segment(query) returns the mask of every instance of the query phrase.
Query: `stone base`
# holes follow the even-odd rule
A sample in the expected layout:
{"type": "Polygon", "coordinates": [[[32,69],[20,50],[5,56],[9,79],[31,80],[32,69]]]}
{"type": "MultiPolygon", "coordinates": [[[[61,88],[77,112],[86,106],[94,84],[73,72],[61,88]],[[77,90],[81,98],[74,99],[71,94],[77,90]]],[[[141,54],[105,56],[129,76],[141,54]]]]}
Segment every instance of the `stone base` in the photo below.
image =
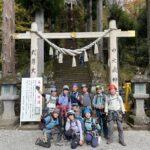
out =
{"type": "Polygon", "coordinates": [[[39,122],[35,122],[31,123],[31,122],[26,123],[22,122],[21,126],[18,127],[19,130],[40,130],[39,127],[39,122]]]}
{"type": "Polygon", "coordinates": [[[130,115],[128,119],[128,124],[132,127],[139,128],[143,129],[141,128],[147,128],[150,124],[150,118],[146,116],[144,117],[139,117],[132,115],[130,115]]]}
{"type": "Polygon", "coordinates": [[[19,123],[19,117],[14,117],[10,119],[2,119],[2,117],[0,117],[0,127],[7,127],[5,128],[12,126],[14,126],[19,123]]]}
{"type": "Polygon", "coordinates": [[[150,130],[150,125],[137,125],[131,124],[129,121],[128,124],[132,129],[137,130],[150,130]]]}

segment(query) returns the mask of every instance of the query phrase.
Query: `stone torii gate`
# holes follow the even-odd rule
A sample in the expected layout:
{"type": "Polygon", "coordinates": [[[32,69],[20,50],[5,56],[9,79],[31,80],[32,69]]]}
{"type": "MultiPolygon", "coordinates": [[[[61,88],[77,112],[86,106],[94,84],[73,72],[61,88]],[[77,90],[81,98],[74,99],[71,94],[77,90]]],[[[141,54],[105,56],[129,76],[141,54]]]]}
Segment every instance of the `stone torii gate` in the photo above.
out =
{"type": "MultiPolygon", "coordinates": [[[[103,32],[85,32],[67,33],[43,33],[37,30],[37,25],[34,21],[31,26],[31,31],[35,31],[34,32],[18,33],[16,33],[14,35],[14,39],[31,39],[31,49],[30,54],[31,52],[30,61],[30,77],[38,77],[42,75],[42,73],[38,71],[42,70],[38,68],[38,64],[42,62],[41,61],[39,57],[38,59],[38,55],[39,51],[41,53],[39,48],[38,46],[38,42],[39,36],[34,33],[36,31],[41,33],[44,38],[49,39],[62,39],[81,38],[98,38],[103,36],[108,30],[106,30],[103,32]]],[[[111,20],[109,23],[109,29],[112,29],[109,34],[108,34],[103,37],[108,38],[109,38],[109,61],[108,59],[109,70],[110,84],[115,84],[117,87],[117,89],[119,84],[118,71],[118,44],[117,39],[123,37],[135,37],[135,31],[133,30],[126,31],[122,31],[119,29],[117,29],[116,22],[115,20],[111,20]]],[[[45,51],[41,52],[44,53],[44,52],[45,51]]]]}

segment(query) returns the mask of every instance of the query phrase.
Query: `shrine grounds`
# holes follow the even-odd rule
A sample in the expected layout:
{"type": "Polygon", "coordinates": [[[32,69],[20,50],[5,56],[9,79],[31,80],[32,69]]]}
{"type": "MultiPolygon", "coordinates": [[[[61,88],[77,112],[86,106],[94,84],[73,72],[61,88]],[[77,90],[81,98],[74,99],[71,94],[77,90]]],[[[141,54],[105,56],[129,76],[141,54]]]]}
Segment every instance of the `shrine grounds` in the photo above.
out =
{"type": "MultiPolygon", "coordinates": [[[[0,150],[42,150],[46,149],[45,150],[48,148],[45,148],[34,145],[36,138],[42,135],[42,132],[39,130],[23,130],[13,129],[15,130],[9,129],[11,130],[5,129],[0,129],[0,150]]],[[[117,131],[114,132],[114,143],[107,145],[105,139],[102,139],[101,145],[94,149],[97,150],[150,150],[150,131],[142,130],[144,131],[136,130],[126,130],[128,131],[124,131],[125,135],[125,141],[127,145],[126,147],[121,146],[118,142],[117,131]]],[[[70,150],[70,147],[68,143],[66,142],[64,142],[64,146],[55,146],[53,142],[52,143],[52,147],[47,149],[56,150],[70,150]]],[[[85,146],[79,147],[78,146],[77,150],[89,150],[93,149],[85,144],[83,145],[85,146]]]]}

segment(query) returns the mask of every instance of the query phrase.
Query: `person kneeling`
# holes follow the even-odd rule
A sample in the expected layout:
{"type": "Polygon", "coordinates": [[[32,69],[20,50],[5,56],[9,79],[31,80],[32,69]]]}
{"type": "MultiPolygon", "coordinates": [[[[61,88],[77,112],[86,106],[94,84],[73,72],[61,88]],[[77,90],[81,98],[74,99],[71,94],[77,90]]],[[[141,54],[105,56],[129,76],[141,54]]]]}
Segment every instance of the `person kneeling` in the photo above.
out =
{"type": "Polygon", "coordinates": [[[90,145],[94,148],[98,146],[98,142],[100,137],[99,136],[100,131],[101,127],[100,126],[96,121],[95,119],[91,117],[91,109],[87,108],[84,110],[85,117],[84,120],[85,136],[85,139],[87,144],[90,145]]]}
{"type": "Polygon", "coordinates": [[[83,133],[81,123],[79,120],[75,119],[75,112],[73,110],[69,110],[71,111],[68,111],[67,116],[67,120],[65,128],[66,132],[65,130],[65,135],[67,140],[72,140],[71,143],[71,148],[73,149],[77,148],[78,145],[83,145],[83,133]]]}
{"type": "Polygon", "coordinates": [[[51,140],[53,135],[56,134],[57,134],[57,137],[56,144],[60,142],[62,133],[61,134],[61,129],[59,125],[59,111],[58,109],[54,109],[53,113],[45,118],[44,117],[44,121],[43,119],[44,123],[45,127],[44,126],[43,133],[44,137],[41,139],[39,138],[37,139],[35,144],[43,147],[49,148],[51,145],[51,140]]]}

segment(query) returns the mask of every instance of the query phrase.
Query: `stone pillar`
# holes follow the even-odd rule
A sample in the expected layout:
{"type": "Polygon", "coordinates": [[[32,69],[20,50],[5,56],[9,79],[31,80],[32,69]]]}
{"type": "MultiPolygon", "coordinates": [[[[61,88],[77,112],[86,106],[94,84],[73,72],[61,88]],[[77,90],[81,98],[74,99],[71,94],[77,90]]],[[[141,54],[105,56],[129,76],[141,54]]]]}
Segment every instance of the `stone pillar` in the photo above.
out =
{"type": "Polygon", "coordinates": [[[136,99],[135,113],[135,115],[142,118],[142,117],[146,117],[146,115],[144,109],[144,99],[136,99]]]}
{"type": "Polygon", "coordinates": [[[132,80],[133,85],[134,83],[134,91],[133,98],[134,96],[136,103],[136,107],[135,105],[134,111],[135,115],[130,115],[129,120],[130,123],[137,126],[141,126],[150,124],[150,118],[146,116],[144,106],[144,100],[149,98],[149,94],[146,93],[146,85],[148,81],[146,76],[142,75],[141,75],[140,71],[137,75],[136,74],[132,80]]]}
{"type": "Polygon", "coordinates": [[[109,24],[109,29],[114,29],[110,32],[109,45],[109,63],[108,61],[109,68],[110,80],[110,84],[115,84],[117,87],[118,88],[119,81],[118,78],[118,51],[117,38],[116,31],[117,27],[116,26],[116,22],[115,20],[111,20],[109,24]]]}
{"type": "Polygon", "coordinates": [[[13,82],[13,83],[8,82],[10,83],[5,82],[7,83],[2,83],[1,86],[1,92],[0,101],[4,102],[3,103],[4,109],[2,115],[0,119],[0,126],[6,126],[13,125],[17,122],[18,118],[19,117],[16,117],[14,110],[15,101],[20,98],[19,97],[17,94],[16,83],[13,82]]]}
{"type": "Polygon", "coordinates": [[[147,99],[149,98],[149,94],[142,94],[144,95],[138,94],[133,94],[134,99],[135,97],[136,103],[135,108],[134,113],[135,111],[135,116],[133,115],[129,116],[133,119],[133,124],[136,125],[146,125],[150,123],[150,118],[146,116],[144,108],[144,102],[145,100],[143,99],[147,99]]]}

